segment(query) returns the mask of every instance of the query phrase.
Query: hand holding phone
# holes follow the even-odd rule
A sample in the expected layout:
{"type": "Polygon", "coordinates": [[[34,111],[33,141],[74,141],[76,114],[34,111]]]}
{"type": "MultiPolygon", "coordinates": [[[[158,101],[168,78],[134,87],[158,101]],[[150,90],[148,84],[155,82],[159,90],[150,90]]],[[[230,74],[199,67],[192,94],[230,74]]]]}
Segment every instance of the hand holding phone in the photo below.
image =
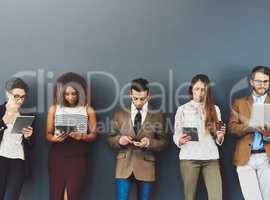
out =
{"type": "Polygon", "coordinates": [[[126,136],[122,136],[118,139],[120,140],[118,141],[120,145],[125,146],[129,144],[133,143],[133,138],[130,136],[128,136],[124,135],[126,136]]]}

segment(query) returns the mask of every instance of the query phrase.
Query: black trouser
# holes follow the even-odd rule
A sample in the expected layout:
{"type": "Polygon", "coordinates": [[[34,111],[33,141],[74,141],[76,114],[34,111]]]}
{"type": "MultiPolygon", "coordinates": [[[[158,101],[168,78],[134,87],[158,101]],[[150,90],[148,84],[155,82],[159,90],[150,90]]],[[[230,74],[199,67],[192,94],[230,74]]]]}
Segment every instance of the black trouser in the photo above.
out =
{"type": "Polygon", "coordinates": [[[25,161],[20,159],[11,159],[0,156],[0,200],[17,200],[19,199],[21,190],[24,182],[25,176],[25,161]]]}

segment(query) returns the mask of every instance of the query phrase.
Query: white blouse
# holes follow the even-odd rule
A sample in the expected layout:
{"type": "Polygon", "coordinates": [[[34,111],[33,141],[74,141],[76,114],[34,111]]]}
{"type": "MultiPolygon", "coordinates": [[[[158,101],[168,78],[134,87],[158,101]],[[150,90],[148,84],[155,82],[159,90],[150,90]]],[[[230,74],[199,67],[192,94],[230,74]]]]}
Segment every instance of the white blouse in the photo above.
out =
{"type": "MultiPolygon", "coordinates": [[[[87,133],[88,129],[88,116],[87,111],[85,106],[68,107],[64,106],[57,105],[56,111],[55,114],[55,127],[60,126],[74,126],[76,127],[75,130],[76,131],[83,133],[87,133]]],[[[58,129],[55,129],[55,133],[58,134],[60,133],[58,129]]]]}
{"type": "MultiPolygon", "coordinates": [[[[183,105],[178,107],[175,117],[175,130],[173,138],[175,144],[180,148],[179,159],[182,160],[206,160],[219,159],[219,153],[216,144],[220,145],[224,142],[219,142],[214,140],[210,133],[207,132],[205,128],[205,116],[203,112],[203,103],[198,103],[192,100],[183,105]],[[189,141],[188,143],[181,145],[179,144],[179,140],[182,134],[182,127],[196,127],[198,131],[198,135],[199,141],[189,141]]],[[[219,106],[215,106],[218,120],[221,121],[221,116],[219,106]]]]}
{"type": "Polygon", "coordinates": [[[7,158],[14,159],[18,159],[25,160],[25,158],[23,146],[22,142],[23,138],[23,134],[19,133],[11,133],[14,123],[14,122],[10,124],[7,124],[7,129],[4,131],[2,140],[0,144],[0,156],[7,158]]]}

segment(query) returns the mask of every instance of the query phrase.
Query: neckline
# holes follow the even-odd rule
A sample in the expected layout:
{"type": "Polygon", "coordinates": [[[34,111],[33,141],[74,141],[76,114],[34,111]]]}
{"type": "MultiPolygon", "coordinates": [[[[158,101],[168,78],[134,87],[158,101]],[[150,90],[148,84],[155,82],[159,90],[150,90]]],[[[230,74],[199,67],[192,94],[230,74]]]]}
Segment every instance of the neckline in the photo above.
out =
{"type": "Polygon", "coordinates": [[[196,105],[199,106],[203,106],[204,104],[204,102],[196,102],[196,101],[192,99],[191,102],[191,103],[196,105]]]}

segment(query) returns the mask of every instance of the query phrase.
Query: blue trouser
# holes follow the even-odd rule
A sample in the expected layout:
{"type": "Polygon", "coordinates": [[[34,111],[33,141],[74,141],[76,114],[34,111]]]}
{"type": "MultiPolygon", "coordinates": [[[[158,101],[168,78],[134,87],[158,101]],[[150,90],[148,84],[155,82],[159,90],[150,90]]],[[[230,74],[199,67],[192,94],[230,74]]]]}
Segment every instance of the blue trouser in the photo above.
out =
{"type": "Polygon", "coordinates": [[[25,161],[24,161],[20,159],[11,159],[3,157],[0,156],[0,200],[17,200],[19,199],[21,190],[24,182],[25,176],[25,161]]]}
{"type": "Polygon", "coordinates": [[[129,178],[127,179],[116,179],[116,200],[128,200],[131,187],[132,183],[136,183],[138,192],[138,199],[141,200],[150,200],[151,191],[153,183],[154,182],[149,182],[139,181],[134,178],[129,178]]]}

